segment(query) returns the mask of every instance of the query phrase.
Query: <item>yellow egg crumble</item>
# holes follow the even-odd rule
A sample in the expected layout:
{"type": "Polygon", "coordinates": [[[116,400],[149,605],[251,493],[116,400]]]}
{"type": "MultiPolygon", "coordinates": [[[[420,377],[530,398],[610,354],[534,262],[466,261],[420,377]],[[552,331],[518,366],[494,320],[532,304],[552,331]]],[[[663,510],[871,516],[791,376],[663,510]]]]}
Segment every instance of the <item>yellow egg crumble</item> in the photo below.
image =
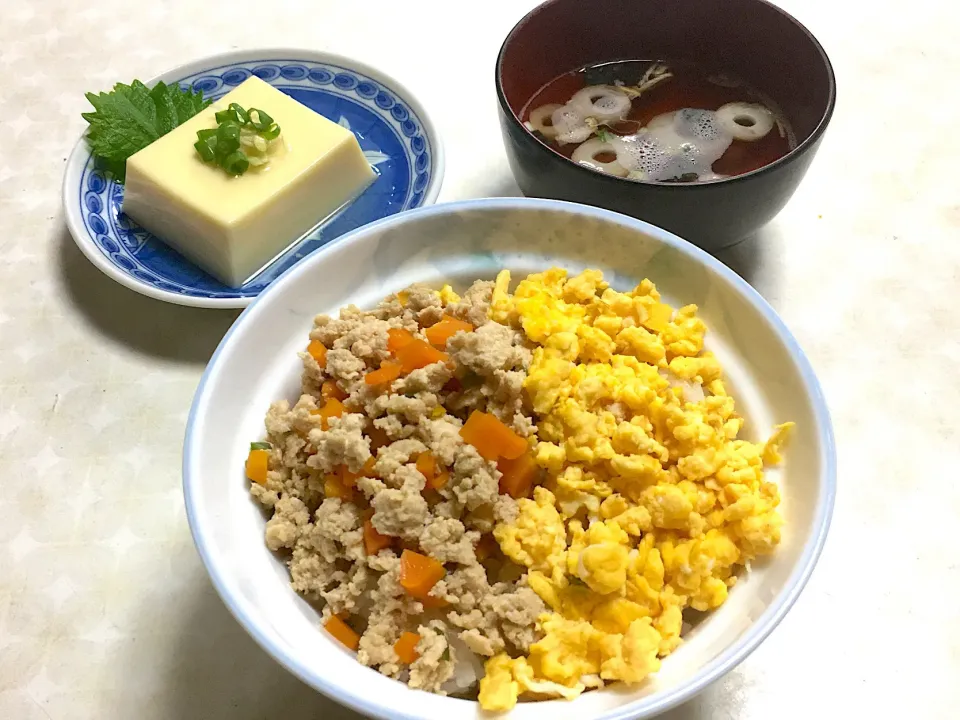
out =
{"type": "Polygon", "coordinates": [[[615,292],[594,269],[568,279],[565,271],[555,268],[523,279],[511,295],[509,271],[498,275],[491,306],[492,320],[520,329],[536,347],[525,384],[537,421],[534,456],[548,478],[528,499],[519,499],[519,516],[513,524],[497,524],[493,533],[505,555],[528,570],[529,584],[551,610],[537,620],[544,637],[519,659],[501,653],[487,661],[478,699],[485,710],[502,711],[513,707],[520,695],[572,697],[610,681],[637,683],[659,669],[660,659],[679,646],[684,608],[707,612],[723,604],[741,566],[774,550],[781,539],[778,486],[764,480],[763,466],[779,462],[779,447],[792,424],[781,425],[764,445],[737,439],[743,423],[727,393],[718,360],[702,347],[706,328],[693,304],[673,311],[648,279],[629,292],[615,292]]]}

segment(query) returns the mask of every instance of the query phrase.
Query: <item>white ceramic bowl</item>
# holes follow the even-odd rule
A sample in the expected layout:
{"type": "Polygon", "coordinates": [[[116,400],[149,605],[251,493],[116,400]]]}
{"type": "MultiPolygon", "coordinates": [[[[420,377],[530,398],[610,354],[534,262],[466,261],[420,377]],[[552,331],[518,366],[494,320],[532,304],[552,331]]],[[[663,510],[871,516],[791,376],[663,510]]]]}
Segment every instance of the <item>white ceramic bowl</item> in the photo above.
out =
{"type": "Polygon", "coordinates": [[[271,400],[297,397],[301,364],[295,353],[304,346],[314,315],[351,303],[366,307],[414,281],[463,285],[507,267],[517,275],[559,264],[574,272],[589,266],[602,268],[615,287],[630,288],[645,276],[655,281],[668,303],[697,303],[710,330],[707,345],[721,359],[752,438],[764,437],[776,422],[792,420],[798,424],[783,468],[769,474],[781,484],[785,522],[783,542],[771,560],[755,566],[732,591],[727,602],[694,629],[657,675],[636,688],[615,687],[585,694],[572,702],[522,703],[508,715],[511,719],[606,720],[649,717],[684,701],[737,665],[772,631],[797,598],[812,571],[827,534],[835,492],[835,451],[829,416],[818,382],[801,349],[772,309],[747,283],[706,253],[663,230],[608,211],[562,202],[526,199],[491,199],[448,204],[407,212],[357,230],[308,257],[270,286],[237,320],[216,351],[198,388],[186,431],[183,472],[186,507],[195,542],[218,591],[232,613],[264,649],[303,681],[343,704],[372,717],[411,720],[462,720],[481,717],[477,703],[419,692],[361,665],[319,628],[318,615],[288,587],[288,570],[263,544],[264,515],[249,498],[242,468],[249,442],[263,434],[263,417],[271,400]]]}

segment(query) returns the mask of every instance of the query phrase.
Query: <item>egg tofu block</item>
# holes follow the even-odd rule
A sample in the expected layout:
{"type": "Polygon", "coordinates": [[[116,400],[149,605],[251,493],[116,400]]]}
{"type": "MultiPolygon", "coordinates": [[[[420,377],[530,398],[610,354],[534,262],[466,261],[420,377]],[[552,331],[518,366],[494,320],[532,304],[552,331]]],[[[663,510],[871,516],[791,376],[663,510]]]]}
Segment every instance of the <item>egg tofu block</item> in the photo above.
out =
{"type": "Polygon", "coordinates": [[[353,134],[256,77],[251,77],[211,106],[127,159],[123,211],[147,230],[228,286],[238,287],[325,218],[362,192],[376,177],[353,134]],[[194,147],[198,130],[217,127],[215,113],[234,102],[246,109],[257,108],[271,115],[282,131],[268,164],[235,177],[214,164],[203,162],[194,147]]]}

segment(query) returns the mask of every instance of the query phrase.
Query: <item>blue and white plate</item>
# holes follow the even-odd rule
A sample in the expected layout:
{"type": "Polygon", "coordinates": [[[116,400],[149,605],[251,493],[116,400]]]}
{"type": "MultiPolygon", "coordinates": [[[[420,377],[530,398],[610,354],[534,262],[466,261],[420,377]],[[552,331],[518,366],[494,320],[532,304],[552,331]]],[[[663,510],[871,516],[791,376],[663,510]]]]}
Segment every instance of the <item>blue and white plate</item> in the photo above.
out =
{"type": "MultiPolygon", "coordinates": [[[[154,79],[193,88],[216,100],[254,74],[322,115],[353,131],[368,161],[375,167],[380,177],[352,204],[314,230],[295,252],[286,254],[240,289],[225,286],[125,216],[122,211],[123,187],[97,166],[83,137],[77,144],[66,167],[63,190],[65,217],[72,235],[83,253],[108,276],[139,293],[172,303],[204,307],[235,308],[246,306],[270,283],[301,258],[335,238],[368,223],[402,211],[434,203],[439,193],[443,174],[443,151],[436,129],[418,100],[387,74],[351,59],[314,51],[281,49],[246,51],[215,56],[176,68],[154,79]]],[[[134,78],[116,78],[123,83],[134,78]]]]}

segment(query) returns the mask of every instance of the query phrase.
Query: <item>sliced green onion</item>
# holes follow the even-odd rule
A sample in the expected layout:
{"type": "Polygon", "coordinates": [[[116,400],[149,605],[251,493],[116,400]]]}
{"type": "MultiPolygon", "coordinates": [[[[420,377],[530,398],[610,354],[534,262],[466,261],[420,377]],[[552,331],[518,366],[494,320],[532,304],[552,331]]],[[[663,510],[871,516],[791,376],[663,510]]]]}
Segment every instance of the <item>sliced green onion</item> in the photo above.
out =
{"type": "Polygon", "coordinates": [[[234,121],[226,121],[228,122],[221,123],[217,129],[218,136],[227,136],[239,138],[241,128],[239,124],[234,121]]]}
{"type": "Polygon", "coordinates": [[[250,442],[250,450],[272,450],[272,444],[268,442],[262,441],[255,442],[250,442]]]}
{"type": "Polygon", "coordinates": [[[279,137],[281,130],[269,114],[256,108],[245,109],[237,103],[230,103],[227,109],[216,112],[215,117],[219,127],[212,129],[205,129],[197,132],[198,139],[194,146],[201,159],[206,162],[215,162],[230,175],[241,176],[252,164],[258,166],[265,164],[267,160],[264,156],[269,149],[266,143],[279,137]],[[242,146],[251,146],[257,150],[251,154],[255,157],[247,156],[242,146]]]}
{"type": "Polygon", "coordinates": [[[233,111],[238,122],[242,125],[246,124],[251,121],[248,114],[238,103],[231,103],[228,107],[228,109],[233,111]]]}
{"type": "Polygon", "coordinates": [[[245,154],[241,151],[237,150],[227,155],[220,160],[220,166],[231,175],[238,176],[243,174],[249,168],[249,162],[245,154]]]}
{"type": "Polygon", "coordinates": [[[215,113],[215,118],[218,124],[229,122],[234,122],[243,125],[249,123],[249,117],[244,109],[236,103],[231,103],[227,109],[215,113]]]}
{"type": "Polygon", "coordinates": [[[217,133],[217,129],[205,129],[197,131],[198,141],[193,145],[204,162],[209,162],[215,159],[218,147],[217,133]]]}
{"type": "Polygon", "coordinates": [[[250,121],[256,129],[261,131],[266,130],[274,123],[272,117],[262,110],[255,108],[251,108],[249,112],[250,121]],[[252,118],[255,111],[257,114],[257,119],[252,118]]]}
{"type": "MultiPolygon", "coordinates": [[[[202,160],[209,162],[215,159],[215,151],[211,146],[209,142],[202,140],[198,140],[194,145],[202,160]]],[[[214,148],[216,145],[216,137],[211,138],[214,148]]]]}
{"type": "Polygon", "coordinates": [[[225,122],[218,127],[217,132],[217,138],[218,144],[217,151],[218,155],[222,157],[234,152],[239,148],[240,144],[239,140],[240,136],[240,126],[234,122],[225,122]]]}
{"type": "Polygon", "coordinates": [[[259,131],[259,135],[266,140],[272,140],[277,138],[280,134],[280,127],[276,123],[272,123],[267,129],[259,131]]]}
{"type": "Polygon", "coordinates": [[[201,141],[212,151],[215,157],[221,152],[217,136],[213,135],[201,141]]]}

